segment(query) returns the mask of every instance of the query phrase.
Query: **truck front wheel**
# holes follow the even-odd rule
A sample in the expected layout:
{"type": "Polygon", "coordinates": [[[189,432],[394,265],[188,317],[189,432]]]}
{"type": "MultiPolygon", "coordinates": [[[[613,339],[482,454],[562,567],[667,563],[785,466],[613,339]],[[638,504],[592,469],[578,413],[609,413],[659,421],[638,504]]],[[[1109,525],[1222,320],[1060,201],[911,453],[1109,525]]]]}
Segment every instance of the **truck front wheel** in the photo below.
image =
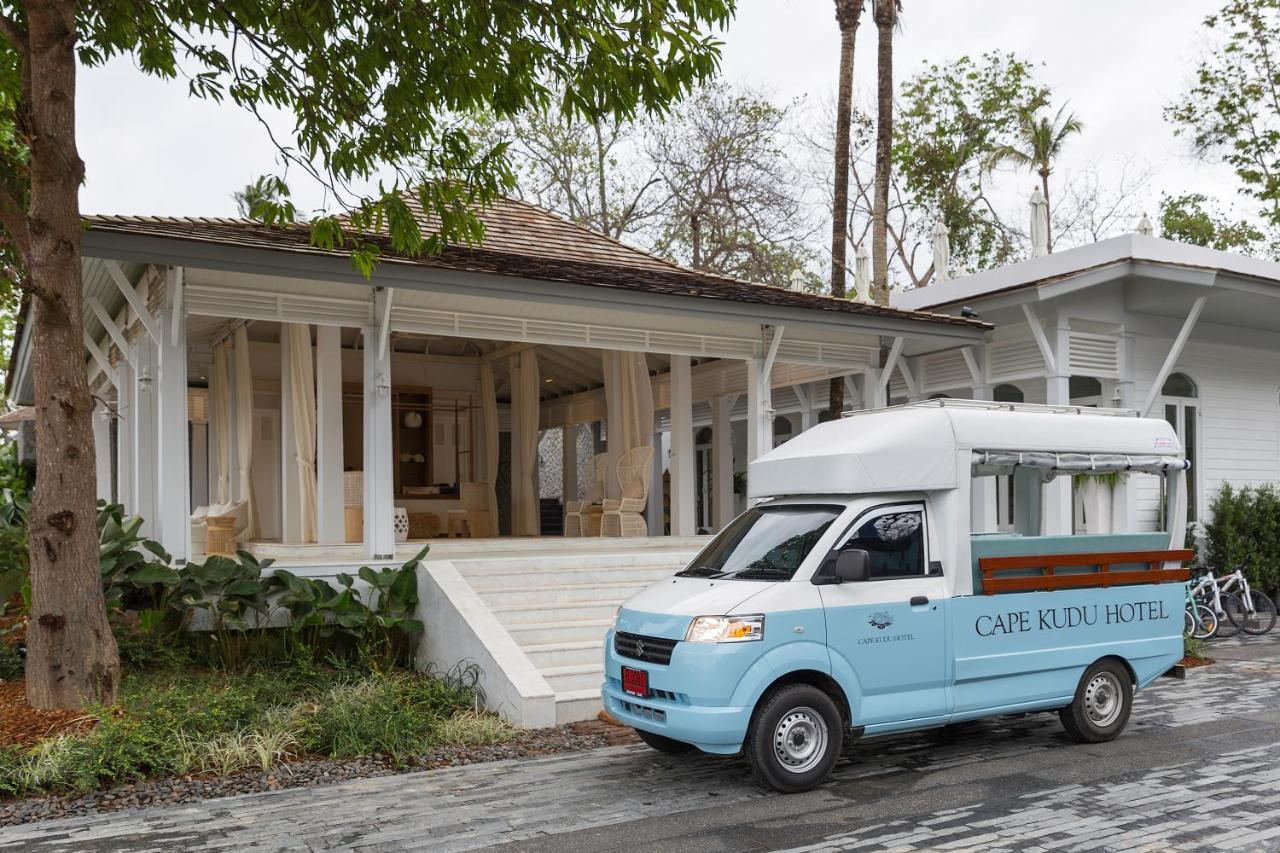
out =
{"type": "Polygon", "coordinates": [[[1133,686],[1126,668],[1119,661],[1105,659],[1096,662],[1086,670],[1079,683],[1072,703],[1058,712],[1067,734],[1080,743],[1098,743],[1113,740],[1123,731],[1131,712],[1133,697],[1133,686]]]}
{"type": "Polygon", "coordinates": [[[816,787],[829,775],[843,747],[843,722],[838,708],[829,695],[817,688],[806,684],[795,684],[782,687],[766,695],[754,716],[745,746],[746,755],[758,782],[783,793],[802,792],[816,787]]]}

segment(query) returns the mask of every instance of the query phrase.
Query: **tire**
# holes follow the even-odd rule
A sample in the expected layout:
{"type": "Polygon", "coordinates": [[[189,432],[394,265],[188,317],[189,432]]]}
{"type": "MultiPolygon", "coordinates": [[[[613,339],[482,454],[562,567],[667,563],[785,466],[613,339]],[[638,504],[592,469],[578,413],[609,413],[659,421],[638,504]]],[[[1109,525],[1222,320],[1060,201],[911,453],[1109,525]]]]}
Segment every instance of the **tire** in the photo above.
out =
{"type": "Polygon", "coordinates": [[[686,753],[695,749],[691,744],[639,729],[635,729],[638,736],[648,746],[661,753],[674,755],[686,753]]]}
{"type": "Polygon", "coordinates": [[[1195,607],[1195,625],[1192,636],[1198,639],[1206,640],[1217,636],[1219,629],[1219,620],[1212,610],[1196,602],[1195,607]]]}
{"type": "Polygon", "coordinates": [[[1115,739],[1123,730],[1131,713],[1134,689],[1129,674],[1123,664],[1113,659],[1103,659],[1090,666],[1082,676],[1071,704],[1059,711],[1060,720],[1070,737],[1079,743],[1100,743],[1115,739]]]}
{"type": "Polygon", "coordinates": [[[804,684],[784,686],[767,694],[758,706],[749,728],[744,750],[757,781],[768,788],[784,793],[795,793],[810,790],[824,781],[830,773],[843,749],[844,723],[839,710],[830,696],[818,688],[804,684]]]}
{"type": "Polygon", "coordinates": [[[1184,625],[1183,636],[1193,636],[1196,628],[1196,619],[1189,606],[1184,609],[1184,625]]]}
{"type": "Polygon", "coordinates": [[[1243,601],[1233,593],[1223,593],[1221,597],[1222,609],[1218,614],[1218,631],[1217,636],[1224,638],[1235,636],[1249,622],[1249,616],[1243,601]]]}
{"type": "Polygon", "coordinates": [[[1275,626],[1277,619],[1276,606],[1270,597],[1257,591],[1250,591],[1250,596],[1255,612],[1252,618],[1242,626],[1245,633],[1252,635],[1262,635],[1271,631],[1275,626]]]}

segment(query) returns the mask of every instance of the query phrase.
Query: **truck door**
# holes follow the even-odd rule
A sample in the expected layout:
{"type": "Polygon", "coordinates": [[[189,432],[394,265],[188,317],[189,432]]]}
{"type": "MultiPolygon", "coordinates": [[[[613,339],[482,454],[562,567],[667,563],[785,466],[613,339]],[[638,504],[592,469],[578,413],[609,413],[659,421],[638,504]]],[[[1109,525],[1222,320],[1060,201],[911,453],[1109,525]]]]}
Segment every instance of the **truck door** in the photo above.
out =
{"type": "Polygon", "coordinates": [[[943,722],[950,712],[946,678],[946,587],[940,568],[930,569],[925,504],[910,502],[875,507],[860,515],[838,540],[830,559],[846,548],[863,549],[871,555],[868,580],[820,586],[834,675],[851,669],[862,692],[860,701],[853,698],[853,723],[871,730],[895,728],[897,723],[943,722]]]}

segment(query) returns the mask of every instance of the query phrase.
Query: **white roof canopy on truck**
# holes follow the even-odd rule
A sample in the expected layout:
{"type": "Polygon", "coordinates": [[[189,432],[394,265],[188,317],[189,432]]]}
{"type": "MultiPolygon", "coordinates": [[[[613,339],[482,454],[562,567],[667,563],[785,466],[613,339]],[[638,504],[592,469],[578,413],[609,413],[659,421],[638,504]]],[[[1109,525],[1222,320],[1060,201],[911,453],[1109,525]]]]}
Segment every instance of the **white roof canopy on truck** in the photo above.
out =
{"type": "Polygon", "coordinates": [[[860,413],[816,426],[751,463],[747,482],[750,498],[808,494],[847,494],[956,489],[964,452],[968,452],[973,475],[1008,473],[1018,466],[1042,470],[1046,475],[1120,471],[1159,472],[1186,468],[1183,449],[1172,427],[1163,420],[1139,418],[1124,410],[1017,405],[951,400],[937,400],[860,413]]]}

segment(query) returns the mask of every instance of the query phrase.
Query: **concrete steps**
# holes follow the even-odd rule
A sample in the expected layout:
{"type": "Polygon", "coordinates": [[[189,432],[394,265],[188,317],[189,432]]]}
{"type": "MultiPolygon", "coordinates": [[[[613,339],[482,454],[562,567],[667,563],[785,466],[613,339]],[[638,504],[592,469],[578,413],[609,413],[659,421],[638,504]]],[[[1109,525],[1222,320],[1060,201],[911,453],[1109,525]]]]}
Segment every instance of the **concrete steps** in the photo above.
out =
{"type": "MultiPolygon", "coordinates": [[[[677,546],[660,547],[647,543],[645,548],[618,547],[610,553],[602,540],[595,539],[595,549],[575,548],[555,554],[502,552],[482,553],[454,560],[455,567],[554,691],[557,724],[594,718],[601,708],[599,692],[603,677],[603,639],[620,604],[635,593],[679,571],[696,554],[699,543],[680,542],[677,546]]],[[[578,546],[585,540],[567,540],[578,546]]]]}

